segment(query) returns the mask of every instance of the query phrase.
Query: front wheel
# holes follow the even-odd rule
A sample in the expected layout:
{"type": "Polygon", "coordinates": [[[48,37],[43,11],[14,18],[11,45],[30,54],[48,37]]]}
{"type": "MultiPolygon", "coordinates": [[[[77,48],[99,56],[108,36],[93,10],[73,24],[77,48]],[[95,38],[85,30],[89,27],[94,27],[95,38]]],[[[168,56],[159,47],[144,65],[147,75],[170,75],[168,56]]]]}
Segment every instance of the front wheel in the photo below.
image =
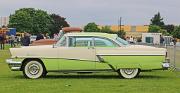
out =
{"type": "Polygon", "coordinates": [[[135,77],[139,75],[140,71],[138,68],[121,68],[123,69],[119,69],[119,72],[123,78],[125,78],[130,79],[135,77]]]}
{"type": "Polygon", "coordinates": [[[43,66],[39,61],[35,60],[30,60],[32,61],[28,61],[25,65],[23,69],[23,73],[26,78],[29,78],[34,79],[42,77],[45,72],[45,70],[43,66]]]}

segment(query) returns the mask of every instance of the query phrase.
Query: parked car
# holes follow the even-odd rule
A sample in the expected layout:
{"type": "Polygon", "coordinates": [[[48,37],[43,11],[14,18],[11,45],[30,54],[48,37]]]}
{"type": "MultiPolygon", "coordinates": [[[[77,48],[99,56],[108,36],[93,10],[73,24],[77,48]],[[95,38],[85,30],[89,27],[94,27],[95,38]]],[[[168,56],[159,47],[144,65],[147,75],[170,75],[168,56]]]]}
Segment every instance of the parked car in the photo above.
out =
{"type": "Polygon", "coordinates": [[[34,46],[45,45],[52,45],[56,43],[58,41],[54,39],[39,39],[41,40],[33,41],[30,45],[30,46],[34,46]]]}
{"type": "Polygon", "coordinates": [[[24,76],[28,78],[35,78],[44,77],[49,72],[61,72],[65,73],[78,72],[93,72],[110,71],[117,72],[119,76],[126,78],[133,78],[137,76],[141,72],[139,71],[148,70],[167,69],[169,66],[169,60],[166,58],[167,50],[163,48],[157,48],[149,46],[137,45],[131,45],[127,42],[119,37],[115,34],[100,33],[86,32],[81,32],[79,33],[67,33],[63,35],[63,36],[56,44],[52,45],[32,46],[17,48],[10,48],[11,55],[12,55],[11,59],[7,59],[7,63],[8,63],[11,70],[16,71],[23,71],[24,76]]]}
{"type": "Polygon", "coordinates": [[[31,37],[30,35],[30,41],[31,43],[35,41],[37,37],[36,35],[32,35],[31,37]]]}

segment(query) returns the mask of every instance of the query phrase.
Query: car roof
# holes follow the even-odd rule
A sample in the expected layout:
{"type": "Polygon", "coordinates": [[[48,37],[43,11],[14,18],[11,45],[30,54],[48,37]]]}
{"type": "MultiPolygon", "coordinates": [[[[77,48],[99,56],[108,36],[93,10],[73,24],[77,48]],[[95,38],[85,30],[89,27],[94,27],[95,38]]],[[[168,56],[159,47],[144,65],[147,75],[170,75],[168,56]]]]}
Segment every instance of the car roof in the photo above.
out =
{"type": "Polygon", "coordinates": [[[91,36],[104,37],[114,39],[117,37],[117,34],[110,34],[106,33],[94,32],[75,32],[71,33],[67,33],[64,35],[69,36],[91,36]]]}

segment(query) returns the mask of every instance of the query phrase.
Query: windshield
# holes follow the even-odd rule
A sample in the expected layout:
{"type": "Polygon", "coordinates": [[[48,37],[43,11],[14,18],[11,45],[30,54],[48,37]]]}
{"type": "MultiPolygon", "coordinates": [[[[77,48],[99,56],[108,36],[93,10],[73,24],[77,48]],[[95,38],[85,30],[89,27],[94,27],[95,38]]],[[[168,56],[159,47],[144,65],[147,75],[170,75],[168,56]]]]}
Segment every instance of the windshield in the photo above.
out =
{"type": "Polygon", "coordinates": [[[66,46],[66,37],[64,36],[62,36],[58,42],[57,41],[56,46],[66,46]]]}
{"type": "Polygon", "coordinates": [[[130,45],[128,42],[123,39],[122,39],[118,37],[116,39],[117,43],[121,45],[126,46],[130,45]]]}
{"type": "Polygon", "coordinates": [[[60,37],[63,37],[64,33],[61,29],[58,34],[59,35],[55,34],[54,37],[54,39],[58,41],[62,38],[60,37]]]}

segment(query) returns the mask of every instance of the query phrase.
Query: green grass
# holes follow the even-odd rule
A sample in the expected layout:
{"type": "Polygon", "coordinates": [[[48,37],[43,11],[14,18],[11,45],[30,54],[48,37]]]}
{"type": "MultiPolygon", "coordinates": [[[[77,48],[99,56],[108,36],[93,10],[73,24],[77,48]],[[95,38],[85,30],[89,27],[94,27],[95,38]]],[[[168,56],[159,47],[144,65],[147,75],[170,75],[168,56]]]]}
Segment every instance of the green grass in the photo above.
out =
{"type": "Polygon", "coordinates": [[[174,72],[169,70],[165,71],[142,72],[138,78],[132,79],[126,79],[118,78],[117,74],[115,73],[106,73],[84,74],[66,74],[48,73],[48,74],[46,78],[36,79],[35,80],[29,79],[25,79],[22,74],[22,72],[14,72],[10,71],[7,65],[4,61],[7,58],[9,58],[9,51],[5,50],[0,50],[0,56],[1,54],[0,61],[1,61],[0,66],[0,93],[121,93],[173,93],[179,93],[180,89],[180,72],[174,72]]]}
{"type": "Polygon", "coordinates": [[[10,55],[9,51],[10,45],[5,45],[5,50],[0,50],[0,63],[1,63],[5,62],[5,58],[6,59],[10,57],[10,55]]]}

